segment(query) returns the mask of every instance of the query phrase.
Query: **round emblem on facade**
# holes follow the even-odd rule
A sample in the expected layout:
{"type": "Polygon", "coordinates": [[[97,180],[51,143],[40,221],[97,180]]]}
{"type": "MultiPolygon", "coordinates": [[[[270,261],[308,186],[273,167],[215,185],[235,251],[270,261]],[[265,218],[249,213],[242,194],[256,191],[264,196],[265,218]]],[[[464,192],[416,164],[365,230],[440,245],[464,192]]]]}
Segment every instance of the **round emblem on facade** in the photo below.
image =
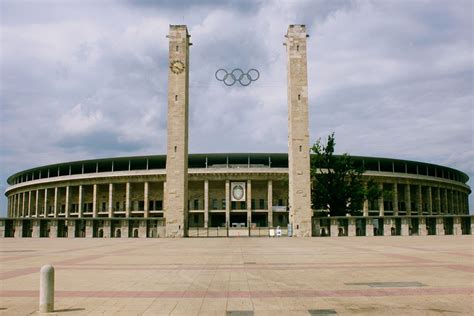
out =
{"type": "Polygon", "coordinates": [[[173,73],[178,74],[182,73],[184,71],[185,67],[184,63],[179,60],[174,60],[176,61],[172,61],[170,65],[170,68],[173,73]]]}
{"type": "Polygon", "coordinates": [[[235,200],[241,200],[243,198],[244,194],[244,188],[240,185],[236,185],[233,189],[233,190],[232,194],[235,200]]]}

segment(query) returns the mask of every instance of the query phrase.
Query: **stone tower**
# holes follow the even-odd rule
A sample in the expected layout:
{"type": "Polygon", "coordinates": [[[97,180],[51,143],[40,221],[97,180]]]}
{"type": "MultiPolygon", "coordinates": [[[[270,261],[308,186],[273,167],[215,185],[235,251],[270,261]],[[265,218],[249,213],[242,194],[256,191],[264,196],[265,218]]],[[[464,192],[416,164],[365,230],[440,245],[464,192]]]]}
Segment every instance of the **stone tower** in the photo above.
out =
{"type": "Polygon", "coordinates": [[[170,25],[169,40],[168,96],[168,118],[167,116],[168,127],[166,169],[166,189],[165,196],[166,210],[165,214],[166,220],[166,237],[181,237],[185,236],[187,229],[188,205],[188,97],[189,75],[189,48],[190,44],[189,39],[190,36],[185,25],[170,25]]]}
{"type": "Polygon", "coordinates": [[[288,155],[289,163],[289,197],[290,219],[293,230],[293,236],[300,237],[310,237],[312,233],[312,227],[311,223],[312,219],[311,194],[310,171],[309,133],[308,120],[308,94],[307,71],[307,42],[306,27],[303,25],[290,25],[286,36],[287,62],[288,98],[288,133],[289,151],[288,155]]]}

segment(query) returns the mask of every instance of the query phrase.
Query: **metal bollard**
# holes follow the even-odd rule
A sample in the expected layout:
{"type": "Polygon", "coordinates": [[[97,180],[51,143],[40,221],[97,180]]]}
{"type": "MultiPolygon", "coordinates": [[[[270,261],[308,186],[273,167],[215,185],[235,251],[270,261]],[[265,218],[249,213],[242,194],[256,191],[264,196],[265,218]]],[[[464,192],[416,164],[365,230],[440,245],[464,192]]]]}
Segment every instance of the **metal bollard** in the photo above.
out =
{"type": "Polygon", "coordinates": [[[40,313],[48,313],[54,311],[54,267],[50,265],[45,265],[41,268],[40,275],[40,287],[39,310],[40,313]]]}

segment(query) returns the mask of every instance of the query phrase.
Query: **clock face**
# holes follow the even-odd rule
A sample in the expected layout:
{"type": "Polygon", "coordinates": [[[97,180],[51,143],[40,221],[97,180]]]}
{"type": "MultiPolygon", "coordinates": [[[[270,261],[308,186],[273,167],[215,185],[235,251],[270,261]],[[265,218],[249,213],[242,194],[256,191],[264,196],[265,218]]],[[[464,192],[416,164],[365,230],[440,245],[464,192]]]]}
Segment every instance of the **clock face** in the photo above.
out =
{"type": "Polygon", "coordinates": [[[171,62],[170,67],[171,71],[176,74],[179,74],[183,72],[185,68],[184,64],[180,60],[176,60],[171,62]]]}
{"type": "Polygon", "coordinates": [[[233,192],[232,193],[235,200],[241,200],[243,198],[244,194],[244,190],[242,186],[241,185],[237,185],[233,188],[233,192]]]}

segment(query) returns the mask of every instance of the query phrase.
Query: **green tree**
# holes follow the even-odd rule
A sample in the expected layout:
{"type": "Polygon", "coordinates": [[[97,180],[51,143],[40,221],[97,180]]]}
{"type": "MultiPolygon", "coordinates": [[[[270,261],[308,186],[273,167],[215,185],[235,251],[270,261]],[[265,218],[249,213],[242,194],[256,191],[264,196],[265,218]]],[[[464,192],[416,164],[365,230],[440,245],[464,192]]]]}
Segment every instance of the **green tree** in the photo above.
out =
{"type": "Polygon", "coordinates": [[[362,179],[362,175],[365,171],[362,165],[357,165],[349,154],[345,153],[341,155],[334,155],[335,143],[334,133],[328,136],[327,143],[323,144],[319,138],[312,147],[311,166],[312,188],[312,199],[313,209],[320,209],[329,210],[331,216],[362,215],[363,202],[366,198],[370,200],[377,198],[381,194],[375,183],[371,180],[368,181],[366,186],[362,179]]]}

